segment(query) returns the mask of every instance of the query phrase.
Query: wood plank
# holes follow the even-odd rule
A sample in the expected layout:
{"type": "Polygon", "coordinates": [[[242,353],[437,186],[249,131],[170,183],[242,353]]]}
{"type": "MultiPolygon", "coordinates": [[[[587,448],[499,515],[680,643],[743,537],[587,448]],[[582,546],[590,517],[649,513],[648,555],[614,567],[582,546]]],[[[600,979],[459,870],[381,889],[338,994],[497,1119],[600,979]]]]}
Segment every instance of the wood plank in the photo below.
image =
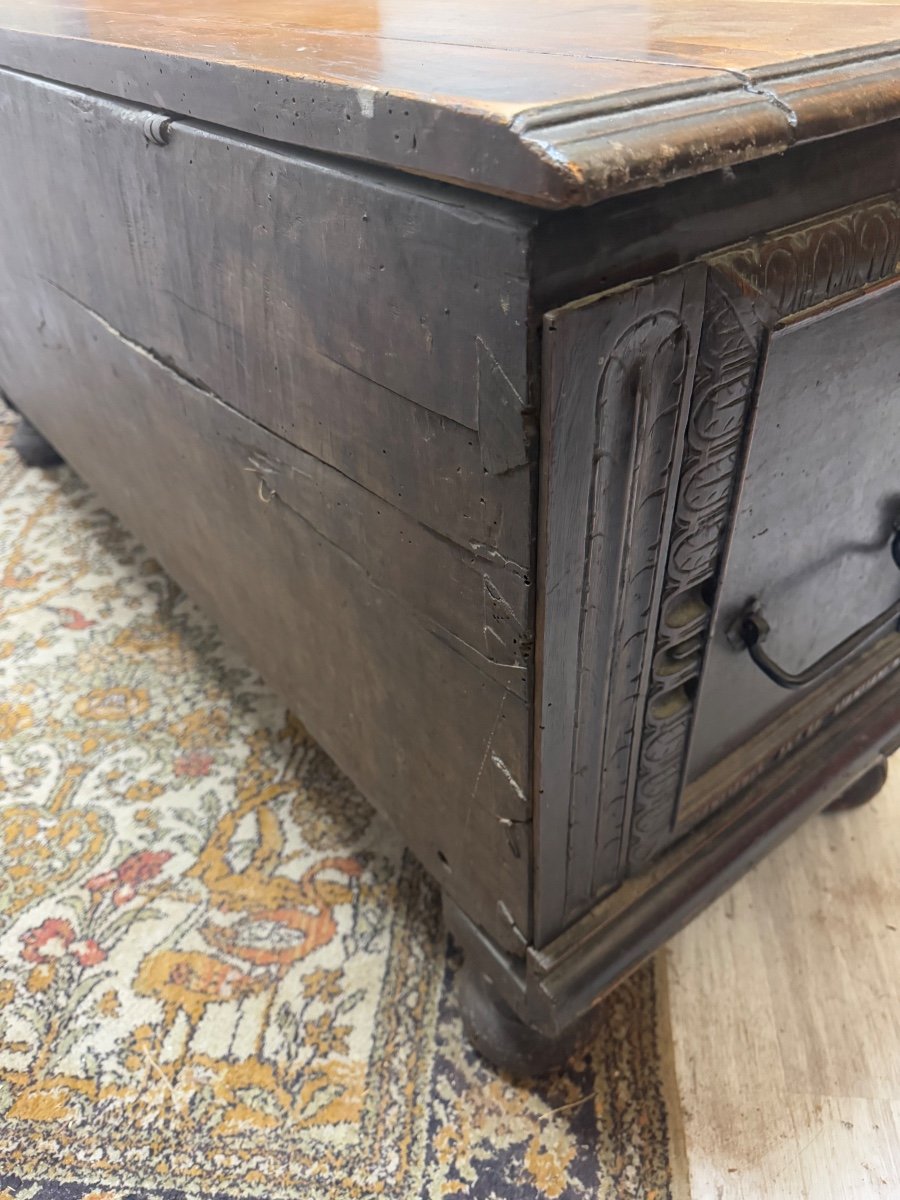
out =
{"type": "Polygon", "coordinates": [[[610,0],[601,10],[573,2],[549,9],[538,0],[498,0],[486,7],[471,0],[379,0],[378,6],[359,0],[325,3],[321,0],[266,0],[253,6],[246,0],[197,0],[188,11],[175,0],[77,0],[25,0],[5,16],[8,27],[171,53],[290,73],[297,78],[323,78],[413,95],[434,94],[499,115],[511,104],[535,103],[546,95],[545,74],[567,68],[571,81],[580,81],[592,64],[596,73],[618,61],[632,70],[620,86],[631,91],[642,78],[641,66],[667,66],[670,70],[743,71],[888,41],[897,34],[897,0],[790,0],[777,4],[747,0],[664,0],[648,15],[626,0],[610,0]],[[487,53],[498,77],[490,82],[478,68],[487,53]],[[522,57],[539,53],[551,62],[521,62],[522,57]]]}
{"type": "Polygon", "coordinates": [[[823,816],[809,822],[675,939],[668,950],[670,1014],[693,1197],[722,1195],[735,1200],[775,1200],[806,1195],[821,1200],[886,1200],[900,1193],[900,1025],[896,983],[900,975],[900,839],[900,776],[895,758],[885,790],[865,808],[823,816]]]}
{"type": "Polygon", "coordinates": [[[21,407],[173,574],[227,631],[369,799],[398,822],[413,849],[463,908],[507,949],[518,950],[529,926],[529,709],[516,691],[522,668],[485,663],[457,633],[470,617],[480,634],[484,619],[483,567],[443,540],[409,532],[403,519],[363,490],[310,460],[164,365],[78,304],[49,287],[6,301],[0,341],[0,376],[21,407]]]}
{"type": "Polygon", "coordinates": [[[425,185],[420,195],[402,186],[177,122],[162,147],[145,139],[143,109],[7,75],[3,81],[2,157],[19,167],[0,181],[3,218],[20,231],[13,252],[25,274],[45,277],[233,406],[464,546],[483,545],[528,568],[531,541],[530,423],[526,383],[527,227],[500,205],[450,203],[425,185]],[[60,205],[60,187],[80,197],[78,205],[60,205]]]}
{"type": "Polygon", "coordinates": [[[0,24],[0,62],[8,66],[288,143],[373,162],[551,206],[577,205],[782,151],[801,142],[900,116],[900,62],[896,0],[787,0],[777,6],[746,0],[660,0],[648,11],[625,0],[597,6],[544,4],[539,0],[502,0],[486,6],[473,0],[382,0],[377,6],[356,0],[328,6],[317,0],[284,1],[204,0],[187,10],[174,0],[148,5],[141,0],[19,0],[0,24]]]}

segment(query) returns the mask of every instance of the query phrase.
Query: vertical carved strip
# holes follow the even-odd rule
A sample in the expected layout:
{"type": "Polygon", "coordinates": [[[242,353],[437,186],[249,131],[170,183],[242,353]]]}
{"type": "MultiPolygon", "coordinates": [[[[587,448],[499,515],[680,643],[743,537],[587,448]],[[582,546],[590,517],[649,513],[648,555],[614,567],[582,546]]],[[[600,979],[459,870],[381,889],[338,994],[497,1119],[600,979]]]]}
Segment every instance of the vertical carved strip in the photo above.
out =
{"type": "Polygon", "coordinates": [[[538,904],[548,936],[589,905],[597,889],[614,881],[621,873],[637,765],[636,730],[641,729],[652,645],[662,591],[662,548],[668,540],[683,439],[686,394],[691,387],[706,269],[699,267],[550,315],[545,328],[546,380],[544,510],[546,537],[540,737],[539,744],[542,819],[539,854],[549,873],[538,880],[538,904]],[[564,878],[556,881],[549,872],[561,861],[566,864],[564,878]]]}
{"type": "Polygon", "coordinates": [[[645,865],[667,840],[680,786],[694,708],[693,702],[711,616],[709,603],[728,526],[746,418],[754,384],[763,329],[746,302],[739,317],[740,299],[712,275],[708,283],[706,317],[702,332],[684,456],[649,685],[649,696],[641,741],[628,866],[632,871],[645,865]]]}
{"type": "Polygon", "coordinates": [[[581,689],[593,702],[576,727],[573,754],[573,780],[582,779],[588,796],[597,795],[597,804],[572,805],[569,850],[570,877],[584,882],[586,893],[573,892],[569,900],[576,908],[586,903],[597,889],[617,877],[630,798],[636,738],[649,664],[647,655],[655,605],[659,603],[661,572],[659,560],[667,514],[670,510],[668,482],[679,449],[682,409],[681,401],[692,348],[680,314],[660,312],[637,322],[615,346],[604,369],[595,404],[594,486],[582,602],[610,615],[592,623],[582,640],[581,689]],[[584,682],[600,684],[601,695],[592,697],[584,682]],[[592,808],[588,826],[582,827],[583,810],[592,808]],[[601,716],[599,728],[594,728],[593,713],[601,716]],[[610,521],[621,503],[617,524],[610,521]]]}

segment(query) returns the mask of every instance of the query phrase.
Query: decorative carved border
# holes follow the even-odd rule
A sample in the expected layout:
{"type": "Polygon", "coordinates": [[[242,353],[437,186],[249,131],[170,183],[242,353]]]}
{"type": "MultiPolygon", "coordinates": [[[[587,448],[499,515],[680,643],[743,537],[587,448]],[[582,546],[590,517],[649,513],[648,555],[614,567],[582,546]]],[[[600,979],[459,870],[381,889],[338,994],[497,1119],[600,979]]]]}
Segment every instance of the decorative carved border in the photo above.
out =
{"type": "Polygon", "coordinates": [[[652,661],[649,699],[641,741],[628,860],[629,873],[643,869],[668,840],[677,815],[682,779],[722,552],[730,523],[742,456],[745,425],[755,385],[763,338],[777,321],[896,274],[900,252],[900,203],[892,196],[875,200],[708,258],[710,273],[694,390],[690,406],[683,463],[665,575],[661,612],[652,661]]]}
{"type": "Polygon", "coordinates": [[[695,266],[651,282],[613,292],[548,316],[545,325],[547,412],[543,460],[546,542],[539,747],[542,821],[538,852],[550,879],[564,863],[564,880],[538,921],[539,935],[551,936],[591,904],[598,890],[621,875],[638,746],[634,733],[642,727],[652,644],[663,580],[660,547],[667,545],[672,515],[703,302],[705,269],[695,266]]]}

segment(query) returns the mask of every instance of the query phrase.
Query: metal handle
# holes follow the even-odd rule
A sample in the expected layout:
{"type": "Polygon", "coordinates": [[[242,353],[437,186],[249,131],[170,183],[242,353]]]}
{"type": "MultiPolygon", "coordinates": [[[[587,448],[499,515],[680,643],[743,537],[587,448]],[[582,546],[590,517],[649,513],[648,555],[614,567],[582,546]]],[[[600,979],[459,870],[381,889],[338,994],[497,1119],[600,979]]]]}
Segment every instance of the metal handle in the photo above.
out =
{"type": "MultiPolygon", "coordinates": [[[[728,631],[729,641],[738,648],[746,648],[753,661],[768,678],[780,687],[790,689],[806,687],[839,666],[868,643],[900,621],[900,599],[805,670],[795,674],[785,671],[767,655],[762,646],[771,629],[757,600],[751,599],[728,631]]],[[[895,565],[900,569],[900,522],[895,522],[895,533],[889,545],[895,565]]]]}

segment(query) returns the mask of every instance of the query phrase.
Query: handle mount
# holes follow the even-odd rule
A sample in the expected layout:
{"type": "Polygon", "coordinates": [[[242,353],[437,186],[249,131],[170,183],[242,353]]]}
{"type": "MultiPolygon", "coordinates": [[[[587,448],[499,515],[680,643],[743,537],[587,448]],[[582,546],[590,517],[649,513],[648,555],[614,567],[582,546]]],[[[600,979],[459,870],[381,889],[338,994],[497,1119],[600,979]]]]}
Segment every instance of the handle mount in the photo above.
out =
{"type": "MultiPolygon", "coordinates": [[[[794,674],[783,669],[763,650],[763,644],[772,630],[757,599],[751,599],[729,629],[727,635],[730,644],[739,650],[746,649],[756,666],[775,684],[786,689],[803,688],[815,682],[841,665],[871,641],[900,623],[900,599],[803,671],[794,674]]],[[[895,532],[890,544],[891,555],[896,566],[900,569],[900,516],[894,522],[895,532]]]]}

